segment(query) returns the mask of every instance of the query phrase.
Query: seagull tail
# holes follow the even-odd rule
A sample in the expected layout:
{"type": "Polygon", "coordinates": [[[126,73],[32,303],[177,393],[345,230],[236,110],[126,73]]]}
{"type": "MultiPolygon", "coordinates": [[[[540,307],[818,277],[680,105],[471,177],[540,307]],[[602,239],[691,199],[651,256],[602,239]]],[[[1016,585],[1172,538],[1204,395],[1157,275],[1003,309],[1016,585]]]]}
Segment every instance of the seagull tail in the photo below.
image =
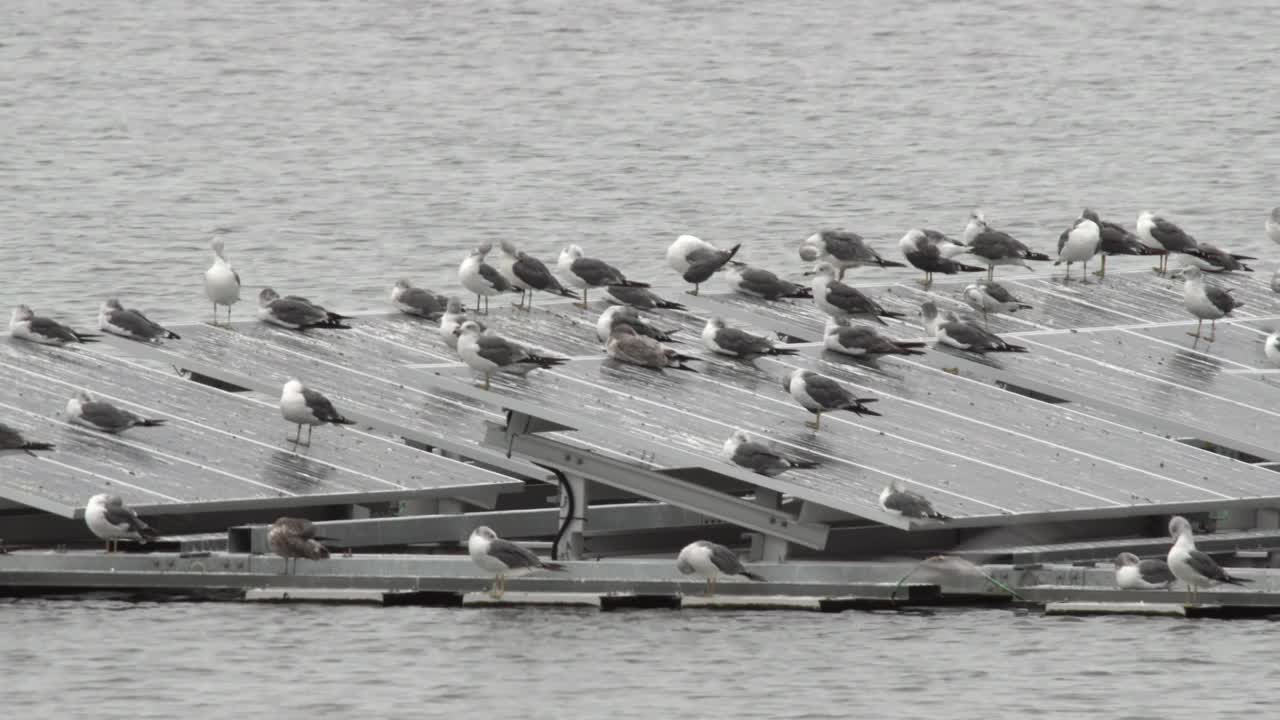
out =
{"type": "Polygon", "coordinates": [[[624,278],[619,282],[614,284],[626,287],[641,288],[648,288],[652,286],[648,283],[628,280],[624,278]]]}
{"type": "Polygon", "coordinates": [[[564,297],[578,299],[579,295],[577,292],[558,286],[554,288],[550,288],[549,291],[564,297]]]}
{"type": "Polygon", "coordinates": [[[894,318],[901,318],[907,316],[903,313],[894,311],[882,310],[877,314],[880,316],[894,318]]]}
{"type": "Polygon", "coordinates": [[[553,357],[530,355],[527,359],[522,362],[535,364],[544,369],[549,369],[567,362],[567,358],[553,357]]]}
{"type": "Polygon", "coordinates": [[[541,570],[542,569],[559,572],[564,572],[568,570],[563,565],[559,563],[543,561],[540,565],[541,570]]]}
{"type": "Polygon", "coordinates": [[[1248,256],[1237,254],[1231,253],[1230,256],[1237,260],[1256,260],[1257,258],[1252,256],[1248,256]]]}
{"type": "Polygon", "coordinates": [[[1003,352],[1011,352],[1024,353],[1028,352],[1028,348],[1024,346],[1008,343],[1002,341],[1001,345],[993,350],[1003,352]]]}
{"type": "Polygon", "coordinates": [[[883,415],[868,408],[864,405],[875,402],[879,399],[873,398],[855,398],[853,402],[849,406],[842,408],[860,415],[877,416],[883,415]]]}
{"type": "Polygon", "coordinates": [[[792,468],[797,469],[813,469],[821,466],[821,463],[817,461],[790,459],[789,461],[792,468]]]}
{"type": "Polygon", "coordinates": [[[793,291],[783,296],[789,298],[810,299],[813,297],[812,288],[806,287],[798,287],[793,291]]]}
{"type": "Polygon", "coordinates": [[[55,445],[51,443],[41,442],[26,442],[20,448],[32,455],[31,451],[54,451],[55,445]]]}
{"type": "Polygon", "coordinates": [[[348,419],[340,415],[336,417],[330,419],[327,421],[333,424],[348,425],[353,425],[357,424],[356,421],[348,419]]]}
{"type": "Polygon", "coordinates": [[[916,343],[903,343],[899,342],[897,346],[896,350],[889,354],[912,355],[922,355],[927,354],[923,348],[926,344],[922,342],[916,343]]]}
{"type": "Polygon", "coordinates": [[[174,332],[166,329],[162,337],[169,339],[175,339],[173,340],[181,339],[181,336],[174,332]]]}
{"type": "Polygon", "coordinates": [[[680,356],[672,359],[678,364],[672,365],[668,365],[669,368],[674,369],[697,373],[697,370],[684,364],[685,361],[690,360],[697,360],[700,358],[693,358],[685,356],[680,356]]]}
{"type": "Polygon", "coordinates": [[[904,263],[884,259],[877,257],[875,262],[880,268],[899,267],[907,267],[904,263]]]}
{"type": "Polygon", "coordinates": [[[926,513],[926,517],[942,521],[950,520],[951,518],[935,510],[931,509],[926,513]]]}
{"type": "Polygon", "coordinates": [[[799,354],[799,350],[795,348],[779,347],[775,347],[770,349],[770,350],[767,354],[775,356],[791,356],[799,354]]]}
{"type": "Polygon", "coordinates": [[[1254,581],[1249,578],[1245,578],[1228,575],[1224,572],[1224,577],[1220,580],[1223,582],[1229,584],[1241,586],[1247,583],[1251,583],[1254,581]]]}
{"type": "Polygon", "coordinates": [[[74,334],[78,342],[83,343],[87,343],[98,342],[101,335],[92,333],[83,333],[75,332],[74,334]]]}
{"type": "Polygon", "coordinates": [[[353,319],[354,316],[347,316],[337,313],[329,311],[326,311],[327,319],[333,323],[341,323],[341,321],[353,319]]]}
{"type": "Polygon", "coordinates": [[[954,263],[955,269],[961,272],[984,272],[986,268],[981,268],[969,265],[962,264],[958,263],[954,263]]]}
{"type": "Polygon", "coordinates": [[[159,419],[143,418],[139,424],[139,426],[146,427],[154,427],[163,425],[166,421],[166,419],[159,419]]]}
{"type": "Polygon", "coordinates": [[[1032,305],[1024,303],[1017,303],[1017,309],[1033,309],[1032,305]]]}
{"type": "Polygon", "coordinates": [[[767,582],[766,578],[760,575],[745,569],[743,569],[739,574],[751,580],[759,582],[767,582]]]}
{"type": "Polygon", "coordinates": [[[656,308],[678,310],[685,310],[686,306],[682,304],[665,300],[658,300],[656,303],[656,308]]]}
{"type": "Polygon", "coordinates": [[[1051,257],[1043,253],[1033,252],[1028,252],[1024,259],[1042,261],[1048,261],[1052,259],[1051,257]]]}
{"type": "Polygon", "coordinates": [[[140,527],[137,528],[138,534],[142,537],[144,541],[153,541],[160,537],[160,533],[148,525],[139,523],[140,527]]]}

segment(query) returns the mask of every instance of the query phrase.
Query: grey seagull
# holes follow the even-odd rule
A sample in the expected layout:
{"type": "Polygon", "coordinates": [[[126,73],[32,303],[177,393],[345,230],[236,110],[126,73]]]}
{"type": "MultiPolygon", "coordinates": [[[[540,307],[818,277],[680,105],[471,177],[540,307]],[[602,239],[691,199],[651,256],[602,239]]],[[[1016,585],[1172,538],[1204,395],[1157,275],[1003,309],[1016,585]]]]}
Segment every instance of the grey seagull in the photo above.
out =
{"type": "Polygon", "coordinates": [[[586,257],[582,249],[577,244],[570,244],[563,249],[558,257],[557,269],[567,284],[582,290],[582,307],[587,307],[589,289],[613,286],[626,287],[647,288],[650,284],[628,280],[618,269],[599,259],[586,257]]]}
{"type": "Polygon", "coordinates": [[[746,577],[751,580],[760,582],[767,581],[764,577],[746,569],[736,555],[728,547],[704,540],[698,540],[684,547],[678,555],[676,564],[678,571],[685,575],[696,574],[706,579],[705,597],[714,595],[716,579],[721,575],[746,577]]]}
{"type": "Polygon", "coordinates": [[[68,419],[72,423],[111,434],[117,434],[134,427],[156,427],[164,424],[167,420],[145,418],[125,409],[120,408],[106,401],[93,399],[86,391],[79,391],[67,404],[65,409],[68,419]]]}
{"type": "Polygon", "coordinates": [[[324,424],[352,425],[356,422],[346,418],[338,412],[330,400],[319,392],[306,388],[297,378],[291,378],[284,384],[279,407],[284,419],[298,426],[296,435],[292,440],[295,445],[310,446],[313,427],[324,424]],[[307,438],[305,442],[300,439],[303,425],[307,426],[307,438]]]}
{"type": "Polygon", "coordinates": [[[21,450],[34,457],[34,451],[51,451],[56,448],[52,443],[29,441],[24,437],[20,431],[4,423],[0,423],[0,451],[7,450],[21,450]]]}
{"type": "Polygon", "coordinates": [[[713,317],[708,320],[701,334],[704,345],[713,352],[732,357],[748,359],[766,355],[781,356],[798,354],[799,351],[793,348],[777,348],[773,341],[766,337],[749,333],[741,329],[728,327],[721,318],[713,317]]]}
{"type": "Polygon", "coordinates": [[[119,336],[144,342],[158,343],[163,339],[180,339],[179,335],[150,320],[140,311],[124,308],[117,298],[109,298],[100,307],[98,326],[100,330],[119,336]]]}
{"type": "Polygon", "coordinates": [[[473,562],[483,570],[494,575],[495,580],[490,593],[494,598],[500,598],[505,592],[505,585],[507,577],[518,577],[538,570],[565,571],[565,567],[557,563],[544,561],[531,551],[515,543],[499,538],[493,530],[485,526],[474,528],[468,539],[468,551],[473,562]]]}
{"type": "Polygon", "coordinates": [[[820,467],[820,462],[799,459],[780,452],[764,442],[755,440],[745,431],[739,429],[734,431],[723,445],[720,455],[721,459],[748,469],[756,473],[770,477],[774,477],[785,471],[793,469],[810,469],[820,467]]]}
{"type": "Polygon", "coordinates": [[[80,333],[67,326],[45,317],[37,316],[29,306],[22,304],[16,307],[11,315],[10,332],[12,337],[40,344],[58,346],[74,343],[82,343],[97,342],[98,334],[80,333]]]}
{"type": "Polygon", "coordinates": [[[873,398],[858,398],[833,379],[805,369],[796,369],[782,380],[783,387],[802,407],[815,415],[815,421],[806,421],[806,426],[819,430],[822,413],[840,410],[850,411],[860,415],[878,416],[881,414],[867,408],[866,404],[878,401],[873,398]]]}
{"type": "Polygon", "coordinates": [[[290,574],[290,559],[293,559],[293,569],[296,573],[297,558],[305,558],[315,561],[330,558],[330,552],[322,541],[332,540],[318,535],[313,521],[304,518],[278,517],[270,527],[267,536],[268,545],[272,552],[284,559],[285,574],[290,574]]]}
{"type": "Polygon", "coordinates": [[[879,495],[879,503],[886,512],[895,513],[910,518],[927,518],[941,520],[950,519],[934,509],[930,500],[922,495],[905,489],[902,483],[894,479],[879,495]]]}

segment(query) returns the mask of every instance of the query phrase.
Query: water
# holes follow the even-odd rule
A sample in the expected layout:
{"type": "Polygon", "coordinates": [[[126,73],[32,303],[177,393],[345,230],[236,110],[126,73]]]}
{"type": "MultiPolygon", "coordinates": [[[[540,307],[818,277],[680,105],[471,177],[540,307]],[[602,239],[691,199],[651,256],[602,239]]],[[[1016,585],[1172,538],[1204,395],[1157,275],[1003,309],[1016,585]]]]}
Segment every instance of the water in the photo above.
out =
{"type": "Polygon", "coordinates": [[[1278,672],[1259,650],[1277,637],[1273,624],[1248,621],[1232,623],[1129,618],[1053,619],[996,611],[941,612],[935,615],[767,613],[517,609],[473,610],[93,602],[25,601],[0,606],[0,660],[5,668],[5,704],[10,717],[69,717],[154,719],[231,717],[600,718],[949,718],[1100,717],[1133,720],[1266,716],[1275,704],[1278,672]]]}
{"type": "MultiPolygon", "coordinates": [[[[1145,207],[1171,212],[1195,235],[1275,263],[1261,224],[1276,195],[1277,3],[1127,3],[729,2],[481,3],[221,0],[196,3],[56,0],[6,4],[0,40],[0,253],[6,270],[0,307],[22,302],[86,328],[109,293],[166,321],[201,319],[208,310],[199,287],[211,232],[221,231],[246,285],[309,295],[338,310],[379,309],[395,277],[447,290],[465,245],[511,237],[545,260],[572,241],[662,288],[679,284],[661,254],[676,233],[691,232],[722,244],[746,242],[743,258],[795,275],[794,245],[818,227],[836,224],[860,231],[890,256],[904,229],[920,224],[958,233],[971,207],[1045,251],[1085,204],[1126,223],[1145,207]]],[[[302,716],[525,717],[1083,717],[1176,718],[1207,702],[1223,717],[1275,700],[1275,672],[1263,659],[1272,625],[1125,619],[1053,620],[991,611],[936,616],[395,610],[21,602],[0,606],[0,647],[6,709],[15,717],[227,717],[230,709],[302,716]],[[1173,674],[1180,658],[1198,678],[1173,674]]]]}

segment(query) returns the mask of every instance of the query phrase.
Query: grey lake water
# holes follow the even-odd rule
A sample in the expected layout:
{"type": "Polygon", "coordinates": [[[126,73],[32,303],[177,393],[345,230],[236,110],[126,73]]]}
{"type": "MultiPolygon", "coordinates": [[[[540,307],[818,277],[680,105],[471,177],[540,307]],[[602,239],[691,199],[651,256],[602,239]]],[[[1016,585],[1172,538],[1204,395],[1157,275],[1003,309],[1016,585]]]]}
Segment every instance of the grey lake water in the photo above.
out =
{"type": "MultiPolygon", "coordinates": [[[[1257,269],[1270,273],[1279,254],[1261,232],[1266,211],[1279,203],[1280,2],[888,2],[730,3],[723,0],[469,3],[416,0],[11,1],[0,6],[0,306],[19,304],[85,327],[111,294],[165,322],[203,319],[209,311],[199,285],[211,233],[221,233],[246,286],[309,295],[340,311],[382,309],[396,277],[448,291],[465,246],[509,237],[548,261],[569,241],[668,291],[680,281],[663,263],[663,249],[680,232],[743,247],[743,258],[793,276],[801,270],[793,248],[816,228],[839,225],[861,232],[890,257],[903,230],[918,225],[959,233],[971,208],[1044,251],[1085,205],[1129,224],[1141,209],[1165,210],[1199,238],[1260,257],[1257,269]]],[[[1119,619],[1048,619],[1000,611],[836,615],[515,610],[475,611],[27,601],[0,604],[0,707],[9,718],[427,717],[1104,718],[1267,717],[1277,698],[1272,624],[1119,619]]]]}

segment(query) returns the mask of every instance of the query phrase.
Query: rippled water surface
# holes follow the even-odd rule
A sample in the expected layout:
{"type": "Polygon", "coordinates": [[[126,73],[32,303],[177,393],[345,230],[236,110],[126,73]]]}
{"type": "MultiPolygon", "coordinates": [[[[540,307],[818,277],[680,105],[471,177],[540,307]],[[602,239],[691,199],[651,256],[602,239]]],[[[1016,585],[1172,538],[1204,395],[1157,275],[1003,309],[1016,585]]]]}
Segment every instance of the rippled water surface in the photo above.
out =
{"type": "MultiPolygon", "coordinates": [[[[743,258],[795,275],[794,244],[820,226],[841,225],[864,233],[889,254],[904,229],[917,224],[958,232],[971,206],[984,206],[991,221],[1046,251],[1085,203],[1125,223],[1146,207],[1170,212],[1198,237],[1276,260],[1261,231],[1265,210],[1277,204],[1280,3],[1209,3],[722,2],[476,3],[401,1],[212,0],[197,2],[8,2],[0,15],[0,251],[6,271],[0,306],[26,302],[49,314],[87,325],[108,293],[165,320],[201,319],[207,308],[199,285],[211,232],[221,229],[245,284],[310,295],[339,310],[380,309],[396,276],[446,291],[465,245],[510,237],[547,260],[571,240],[661,287],[677,284],[661,253],[677,232],[745,246],[743,258]]],[[[0,606],[0,701],[7,717],[212,718],[257,713],[259,717],[760,718],[865,717],[1267,717],[1276,700],[1272,624],[1119,619],[1053,620],[989,611],[932,615],[393,610],[25,601],[0,606]]]]}

